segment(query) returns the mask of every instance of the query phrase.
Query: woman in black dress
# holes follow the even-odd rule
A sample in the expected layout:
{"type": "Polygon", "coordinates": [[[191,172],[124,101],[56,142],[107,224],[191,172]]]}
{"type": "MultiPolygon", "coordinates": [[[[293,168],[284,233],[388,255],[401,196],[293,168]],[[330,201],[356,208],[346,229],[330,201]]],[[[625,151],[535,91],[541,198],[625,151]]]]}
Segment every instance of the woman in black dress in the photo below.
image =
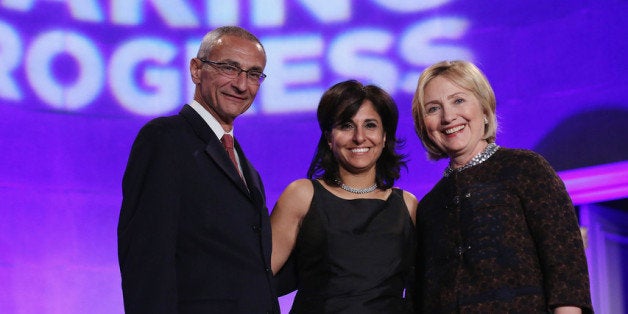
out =
{"type": "Polygon", "coordinates": [[[380,88],[372,85],[364,86],[356,81],[346,81],[334,85],[322,96],[317,112],[321,134],[316,153],[308,172],[308,179],[295,180],[284,190],[271,214],[273,244],[272,257],[272,270],[276,275],[290,256],[296,268],[297,293],[290,313],[406,313],[412,311],[404,296],[412,272],[415,244],[414,223],[417,200],[411,193],[392,187],[405,163],[396,150],[398,143],[396,136],[398,110],[392,98],[380,88]]]}

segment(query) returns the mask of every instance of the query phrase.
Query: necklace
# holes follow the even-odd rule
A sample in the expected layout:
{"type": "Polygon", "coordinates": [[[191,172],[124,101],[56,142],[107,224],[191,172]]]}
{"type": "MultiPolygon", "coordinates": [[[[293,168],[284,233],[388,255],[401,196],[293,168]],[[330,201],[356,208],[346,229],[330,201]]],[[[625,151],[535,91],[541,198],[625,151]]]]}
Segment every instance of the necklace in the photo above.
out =
{"type": "Polygon", "coordinates": [[[349,186],[345,184],[339,179],[334,179],[334,180],[343,190],[356,194],[364,194],[369,193],[373,191],[377,188],[377,182],[372,185],[368,187],[360,189],[352,187],[349,186]]]}
{"type": "Polygon", "coordinates": [[[447,177],[454,172],[460,172],[464,170],[484,162],[496,152],[499,148],[498,144],[493,143],[489,143],[485,149],[477,155],[472,158],[468,163],[463,166],[459,168],[452,168],[450,164],[445,170],[443,177],[447,177]]]}

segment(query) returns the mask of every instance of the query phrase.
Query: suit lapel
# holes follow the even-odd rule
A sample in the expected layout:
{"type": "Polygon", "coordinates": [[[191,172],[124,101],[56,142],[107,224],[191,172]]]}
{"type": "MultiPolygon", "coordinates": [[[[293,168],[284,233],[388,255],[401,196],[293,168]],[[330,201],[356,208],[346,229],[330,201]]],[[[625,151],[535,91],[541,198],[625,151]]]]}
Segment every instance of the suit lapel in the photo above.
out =
{"type": "Polygon", "coordinates": [[[265,200],[262,195],[264,195],[260,180],[257,172],[252,165],[248,160],[245,155],[237,140],[234,140],[234,146],[235,150],[239,157],[244,177],[246,181],[247,185],[252,197],[265,206],[265,200]],[[258,196],[257,198],[254,196],[258,196]]]}
{"type": "Polygon", "coordinates": [[[221,142],[214,137],[214,141],[210,140],[210,141],[206,147],[205,151],[218,165],[239,188],[250,197],[248,189],[242,180],[236,168],[235,168],[221,142]]]}
{"type": "MultiPolygon", "coordinates": [[[[249,191],[239,175],[222,144],[213,131],[196,111],[188,105],[185,105],[180,112],[180,113],[190,124],[197,135],[206,143],[205,151],[207,154],[230,179],[232,181],[236,184],[241,191],[249,197],[251,197],[249,191]]],[[[243,154],[238,154],[242,158],[243,154]]]]}

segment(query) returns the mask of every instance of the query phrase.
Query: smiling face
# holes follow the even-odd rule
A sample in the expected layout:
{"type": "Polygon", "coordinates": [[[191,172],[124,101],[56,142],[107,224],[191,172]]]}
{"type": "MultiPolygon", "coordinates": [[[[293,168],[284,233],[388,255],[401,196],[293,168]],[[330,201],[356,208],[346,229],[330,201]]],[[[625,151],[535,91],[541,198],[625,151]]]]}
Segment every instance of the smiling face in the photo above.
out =
{"type": "MultiPolygon", "coordinates": [[[[246,77],[246,73],[240,73],[237,77],[232,78],[220,73],[218,69],[208,64],[202,62],[197,58],[193,58],[190,64],[190,68],[192,79],[196,86],[194,98],[217,119],[227,132],[231,129],[235,118],[246,111],[251,105],[259,89],[259,84],[250,84],[246,77]]],[[[257,42],[231,35],[225,35],[216,41],[206,59],[211,61],[228,63],[239,67],[245,70],[254,69],[262,72],[266,63],[265,51],[257,42]]]]}
{"type": "Polygon", "coordinates": [[[356,113],[349,121],[342,122],[336,125],[332,128],[328,143],[341,168],[352,173],[363,173],[372,171],[374,175],[377,161],[381,154],[385,143],[385,136],[384,127],[380,117],[370,100],[365,100],[356,113]]]}
{"type": "Polygon", "coordinates": [[[472,92],[459,86],[442,76],[436,76],[425,86],[424,103],[425,114],[423,118],[427,135],[434,144],[449,156],[454,167],[463,165],[485,148],[488,143],[483,139],[485,130],[485,117],[480,102],[472,92]]]}

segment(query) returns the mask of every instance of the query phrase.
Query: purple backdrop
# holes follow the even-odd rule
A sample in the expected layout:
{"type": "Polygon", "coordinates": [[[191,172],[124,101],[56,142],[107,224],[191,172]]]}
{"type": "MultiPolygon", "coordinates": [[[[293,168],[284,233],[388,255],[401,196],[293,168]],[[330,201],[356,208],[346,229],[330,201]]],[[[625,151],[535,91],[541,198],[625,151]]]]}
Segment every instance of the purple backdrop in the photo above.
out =
{"type": "MultiPolygon", "coordinates": [[[[467,1],[338,0],[331,2],[306,0],[106,1],[48,1],[0,0],[0,113],[4,118],[0,126],[0,313],[123,313],[116,249],[116,226],[121,198],[120,183],[132,141],[140,127],[152,117],[175,113],[191,98],[192,87],[187,66],[205,32],[221,24],[239,24],[258,34],[268,53],[267,77],[251,110],[236,121],[235,134],[265,180],[269,209],[288,182],[304,176],[319,136],[314,110],[322,92],[337,81],[352,78],[380,85],[393,95],[402,111],[398,135],[406,140],[404,151],[410,157],[409,168],[397,184],[421,197],[439,178],[445,164],[428,162],[413,129],[410,104],[418,75],[425,66],[442,59],[466,59],[474,61],[485,71],[497,94],[500,129],[497,140],[500,145],[533,149],[543,154],[561,173],[577,206],[628,198],[628,134],[623,130],[628,120],[628,77],[624,72],[628,65],[628,22],[623,18],[628,2],[619,0],[567,2],[539,1],[467,1]]],[[[602,286],[592,275],[594,303],[602,286]]],[[[281,298],[284,309],[290,305],[291,298],[281,298]]],[[[586,206],[588,214],[597,207],[586,206]]]]}

